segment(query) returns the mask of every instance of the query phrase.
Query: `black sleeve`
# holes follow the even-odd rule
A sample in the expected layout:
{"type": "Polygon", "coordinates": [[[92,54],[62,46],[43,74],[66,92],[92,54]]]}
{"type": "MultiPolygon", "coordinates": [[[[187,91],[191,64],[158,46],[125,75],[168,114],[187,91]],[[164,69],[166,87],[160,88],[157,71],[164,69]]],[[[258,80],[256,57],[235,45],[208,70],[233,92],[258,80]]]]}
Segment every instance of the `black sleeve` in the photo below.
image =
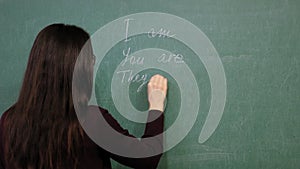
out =
{"type": "MultiPolygon", "coordinates": [[[[104,121],[100,122],[103,123],[107,122],[111,128],[112,128],[116,131],[124,136],[127,136],[132,138],[131,140],[120,138],[113,137],[107,138],[111,136],[110,135],[108,130],[98,130],[93,132],[101,132],[100,135],[103,141],[103,137],[111,142],[108,142],[113,145],[117,144],[118,149],[122,149],[123,152],[127,152],[136,151],[143,152],[151,154],[151,153],[155,153],[157,155],[153,156],[145,157],[141,158],[137,157],[126,157],[112,153],[106,148],[102,147],[102,152],[103,152],[116,161],[127,166],[135,168],[151,169],[156,168],[163,152],[163,137],[161,133],[163,133],[164,117],[163,113],[157,110],[150,110],[148,117],[148,122],[145,129],[144,134],[141,139],[139,139],[129,133],[128,130],[123,129],[120,125],[106,110],[99,108],[104,121]],[[147,138],[151,137],[153,138],[147,140],[147,138]]],[[[92,124],[93,127],[107,128],[102,125],[92,124]]],[[[96,117],[95,116],[90,120],[99,123],[98,120],[95,121],[96,117]]]]}

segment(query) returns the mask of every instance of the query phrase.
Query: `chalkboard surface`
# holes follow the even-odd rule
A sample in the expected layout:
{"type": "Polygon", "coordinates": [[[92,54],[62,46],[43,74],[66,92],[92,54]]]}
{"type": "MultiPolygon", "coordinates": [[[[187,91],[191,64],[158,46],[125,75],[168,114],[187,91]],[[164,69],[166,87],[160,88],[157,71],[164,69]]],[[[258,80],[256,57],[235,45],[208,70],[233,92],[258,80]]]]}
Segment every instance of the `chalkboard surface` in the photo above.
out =
{"type": "MultiPolygon", "coordinates": [[[[177,143],[172,134],[166,136],[165,147],[170,147],[164,154],[158,167],[162,169],[203,168],[300,168],[300,59],[299,38],[300,22],[299,1],[286,0],[278,1],[261,0],[249,1],[228,0],[212,1],[207,0],[195,1],[122,1],[118,0],[106,1],[91,0],[87,1],[37,0],[25,1],[9,0],[0,0],[0,30],[1,34],[0,109],[1,113],[16,101],[32,43],[38,32],[47,25],[59,22],[77,25],[87,30],[94,39],[93,47],[98,60],[97,71],[95,78],[95,102],[107,109],[127,129],[136,136],[141,136],[144,129],[144,116],[137,113],[147,110],[146,82],[154,73],[161,73],[169,79],[169,86],[165,116],[165,131],[179,123],[178,135],[185,135],[177,143]],[[112,30],[99,40],[98,33],[103,33],[106,26],[112,30]],[[147,18],[134,14],[147,12],[147,18]],[[210,111],[215,103],[218,111],[210,111]],[[216,86],[226,86],[219,90],[216,86]],[[131,109],[138,112],[124,111],[131,109]],[[125,19],[133,19],[127,23],[125,19]],[[105,46],[109,47],[103,52],[105,46]]],[[[126,168],[126,167],[113,161],[113,168],[126,168]]]]}

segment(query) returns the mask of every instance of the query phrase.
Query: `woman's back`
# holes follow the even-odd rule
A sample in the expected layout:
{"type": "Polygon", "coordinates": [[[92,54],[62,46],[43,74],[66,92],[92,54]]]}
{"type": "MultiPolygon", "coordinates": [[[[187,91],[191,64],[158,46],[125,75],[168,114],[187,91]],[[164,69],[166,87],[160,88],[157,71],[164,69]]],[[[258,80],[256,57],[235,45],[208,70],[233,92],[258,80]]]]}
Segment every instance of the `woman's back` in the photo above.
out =
{"type": "MultiPolygon", "coordinates": [[[[117,131],[127,136],[134,137],[121,127],[113,117],[109,115],[107,111],[98,107],[87,105],[91,94],[92,86],[94,57],[88,34],[79,27],[60,24],[53,24],[43,29],[38,35],[31,50],[19,97],[16,103],[10,109],[5,112],[1,118],[0,131],[0,151],[1,155],[0,168],[15,169],[40,169],[91,168],[111,168],[109,158],[113,158],[118,161],[128,166],[144,168],[154,168],[157,164],[161,155],[159,155],[149,158],[134,159],[118,156],[103,149],[96,145],[84,132],[76,116],[75,109],[85,113],[88,118],[92,119],[96,112],[99,112],[94,110],[99,109],[106,121],[117,131]],[[82,47],[88,43],[88,47],[82,50],[82,47]],[[75,63],[80,65],[74,70],[75,63]]],[[[150,124],[146,125],[145,134],[149,137],[163,132],[163,116],[161,111],[150,111],[148,116],[159,115],[160,117],[150,124]]],[[[101,124],[94,123],[94,127],[102,128],[101,124]]],[[[139,140],[135,139],[138,145],[139,140]]]]}

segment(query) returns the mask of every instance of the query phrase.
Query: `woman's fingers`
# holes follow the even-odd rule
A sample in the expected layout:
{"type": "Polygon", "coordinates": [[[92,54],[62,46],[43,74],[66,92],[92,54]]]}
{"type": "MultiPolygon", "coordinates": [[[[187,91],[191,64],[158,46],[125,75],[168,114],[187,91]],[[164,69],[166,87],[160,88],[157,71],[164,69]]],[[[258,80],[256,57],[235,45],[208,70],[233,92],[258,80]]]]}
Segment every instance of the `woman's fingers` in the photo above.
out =
{"type": "Polygon", "coordinates": [[[167,90],[167,79],[165,77],[163,80],[163,90],[166,96],[167,90]]]}
{"type": "Polygon", "coordinates": [[[163,76],[157,74],[157,75],[152,76],[148,84],[148,88],[150,88],[150,90],[158,89],[160,90],[164,90],[166,88],[166,84],[165,79],[163,76]]]}

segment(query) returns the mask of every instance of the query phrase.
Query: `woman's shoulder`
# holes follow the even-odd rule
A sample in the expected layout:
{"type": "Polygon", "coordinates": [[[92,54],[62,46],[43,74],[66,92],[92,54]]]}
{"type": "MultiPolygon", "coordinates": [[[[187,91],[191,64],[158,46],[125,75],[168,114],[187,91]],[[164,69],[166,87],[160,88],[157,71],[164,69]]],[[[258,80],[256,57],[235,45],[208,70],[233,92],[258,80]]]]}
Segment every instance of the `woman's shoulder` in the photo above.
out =
{"type": "Polygon", "coordinates": [[[106,113],[109,111],[99,106],[95,105],[89,105],[88,107],[89,113],[99,113],[99,111],[102,113],[106,113]]]}
{"type": "Polygon", "coordinates": [[[0,121],[0,126],[2,130],[3,124],[6,120],[7,115],[11,112],[12,112],[15,107],[15,105],[13,105],[10,107],[5,111],[3,113],[1,116],[0,121]]]}
{"type": "Polygon", "coordinates": [[[87,115],[91,117],[95,117],[101,115],[105,117],[108,116],[110,116],[109,112],[106,109],[96,105],[89,105],[88,108],[87,115]]]}
{"type": "Polygon", "coordinates": [[[115,119],[109,112],[109,111],[102,107],[95,105],[89,105],[88,110],[87,116],[86,116],[89,121],[92,122],[99,123],[99,122],[104,120],[110,124],[111,125],[119,124],[118,123],[115,119]]]}

